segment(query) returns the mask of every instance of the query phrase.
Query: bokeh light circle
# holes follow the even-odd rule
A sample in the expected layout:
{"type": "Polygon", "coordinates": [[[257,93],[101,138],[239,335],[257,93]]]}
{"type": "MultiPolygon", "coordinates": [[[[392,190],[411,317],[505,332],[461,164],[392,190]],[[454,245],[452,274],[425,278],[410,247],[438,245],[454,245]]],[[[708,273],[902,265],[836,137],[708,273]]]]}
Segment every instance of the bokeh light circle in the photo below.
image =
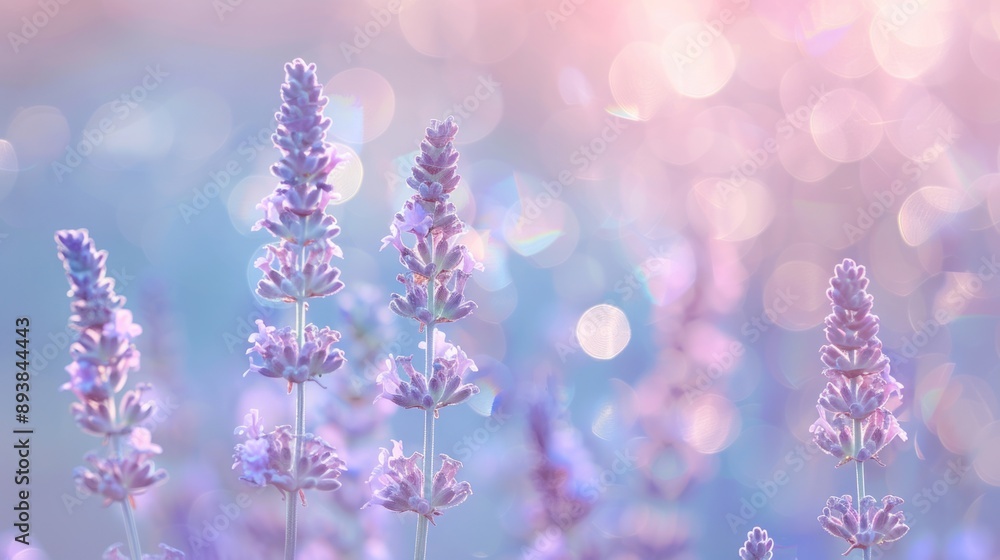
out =
{"type": "Polygon", "coordinates": [[[329,175],[327,182],[333,185],[334,192],[340,197],[330,203],[336,205],[342,204],[352,199],[359,191],[362,184],[364,174],[363,163],[355,150],[345,144],[333,143],[338,155],[345,160],[336,166],[329,175]]]}
{"type": "Polygon", "coordinates": [[[711,96],[720,91],[731,78],[736,66],[736,59],[729,41],[723,33],[702,23],[685,23],[676,27],[665,40],[661,47],[661,61],[671,84],[679,94],[694,98],[703,98],[711,96]]]}
{"type": "Polygon", "coordinates": [[[330,100],[324,112],[332,121],[329,131],[335,137],[345,142],[358,144],[374,140],[387,130],[394,116],[396,103],[395,92],[390,83],[378,72],[365,68],[353,68],[338,73],[325,85],[324,92],[330,100]]]}
{"type": "Polygon", "coordinates": [[[17,149],[22,170],[64,156],[66,148],[70,140],[70,129],[66,118],[57,107],[39,105],[26,108],[16,112],[6,132],[6,139],[17,149]]]}
{"type": "Polygon", "coordinates": [[[809,124],[813,138],[821,152],[834,161],[843,162],[857,161],[871,154],[881,141],[883,133],[882,117],[873,102],[861,91],[846,88],[842,88],[828,92],[824,99],[813,108],[809,124]]]}
{"type": "Polygon", "coordinates": [[[0,200],[7,196],[14,184],[18,175],[19,167],[17,154],[13,145],[7,140],[0,138],[0,200]]]}
{"type": "Polygon", "coordinates": [[[627,345],[631,337],[631,330],[629,322],[624,312],[617,307],[607,304],[599,304],[585,311],[578,320],[575,331],[577,340],[585,353],[594,358],[602,360],[610,360],[619,354],[627,345]]]}

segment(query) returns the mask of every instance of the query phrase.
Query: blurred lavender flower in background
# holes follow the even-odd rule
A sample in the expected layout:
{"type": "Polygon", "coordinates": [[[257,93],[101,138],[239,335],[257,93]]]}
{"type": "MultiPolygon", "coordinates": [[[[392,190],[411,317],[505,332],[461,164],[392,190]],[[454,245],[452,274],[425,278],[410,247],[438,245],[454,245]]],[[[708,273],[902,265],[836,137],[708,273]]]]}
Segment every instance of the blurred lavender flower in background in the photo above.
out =
{"type": "MultiPolygon", "coordinates": [[[[105,506],[120,502],[132,559],[143,558],[133,510],[136,506],[134,496],[140,495],[167,478],[166,471],[156,468],[151,458],[163,450],[152,442],[150,432],[142,425],[154,412],[153,402],[142,400],[142,395],[152,387],[143,383],[117,397],[126,385],[129,372],[138,369],[141,355],[132,342],[143,330],[132,322],[132,313],[124,308],[125,299],[114,291],[115,281],[106,275],[107,251],[98,251],[87,230],[59,230],[55,236],[59,257],[63,262],[70,284],[71,311],[70,324],[78,333],[76,341],[69,347],[73,361],[66,369],[71,378],[61,389],[73,392],[79,400],[70,407],[78,427],[86,433],[104,438],[110,448],[107,457],[90,452],[85,458],[90,466],[74,469],[74,480],[80,488],[103,497],[105,506]]],[[[123,558],[113,546],[115,557],[123,558]]],[[[172,558],[184,558],[178,551],[172,558]]]]}

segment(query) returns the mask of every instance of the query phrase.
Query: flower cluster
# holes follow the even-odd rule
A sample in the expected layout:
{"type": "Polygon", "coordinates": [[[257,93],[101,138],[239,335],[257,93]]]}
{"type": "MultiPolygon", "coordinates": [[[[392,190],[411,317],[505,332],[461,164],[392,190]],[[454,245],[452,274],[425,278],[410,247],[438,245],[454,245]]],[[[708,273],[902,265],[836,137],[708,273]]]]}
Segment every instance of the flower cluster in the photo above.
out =
{"type": "MultiPolygon", "coordinates": [[[[67,295],[72,298],[70,323],[78,331],[77,340],[69,347],[73,362],[66,368],[70,378],[61,388],[72,392],[79,400],[71,405],[71,414],[83,432],[106,438],[132,435],[131,441],[148,437],[148,432],[139,428],[154,412],[153,402],[142,400],[142,394],[151,388],[148,384],[140,384],[133,390],[123,392],[129,372],[139,367],[140,354],[131,341],[142,332],[141,327],[133,323],[131,313],[124,308],[125,299],[114,292],[114,280],[106,276],[107,251],[98,251],[86,230],[60,230],[55,236],[60,258],[63,262],[71,287],[67,295]]],[[[164,470],[156,471],[150,459],[153,453],[133,447],[127,455],[101,459],[94,455],[87,455],[91,470],[79,468],[75,476],[78,484],[104,496],[107,503],[124,501],[166,477],[164,470]]]]}
{"type": "MultiPolygon", "coordinates": [[[[443,331],[435,331],[433,372],[429,380],[412,366],[412,356],[389,357],[384,363],[384,369],[379,370],[377,381],[382,386],[382,393],[376,398],[384,398],[403,408],[417,408],[437,411],[444,407],[461,403],[479,392],[479,387],[470,383],[462,383],[467,371],[478,371],[475,364],[460,347],[447,342],[443,331]],[[405,373],[409,381],[405,381],[399,376],[398,371],[405,373]]],[[[425,344],[421,342],[419,347],[424,348],[425,344]]]]}
{"type": "Polygon", "coordinates": [[[880,509],[875,498],[869,495],[863,497],[857,511],[853,508],[851,495],[845,495],[841,497],[830,497],[822,515],[818,518],[823,528],[831,534],[847,541],[850,545],[845,555],[856,549],[869,550],[875,546],[896,541],[905,535],[909,529],[905,522],[905,517],[901,511],[894,511],[896,507],[903,503],[903,499],[893,496],[887,496],[882,499],[882,505],[880,509]]]}
{"type": "Polygon", "coordinates": [[[878,460],[877,453],[896,437],[906,441],[906,435],[887,406],[891,396],[901,397],[902,385],[891,376],[888,359],[882,354],[882,343],[878,338],[879,318],[871,313],[873,298],[866,290],[868,283],[864,268],[848,258],[836,267],[827,295],[832,304],[832,313],[825,319],[827,344],[820,349],[828,382],[818,401],[819,419],[809,428],[818,447],[844,462],[878,460]],[[860,421],[861,437],[855,438],[853,421],[860,421]]]}
{"type": "Polygon", "coordinates": [[[237,445],[235,449],[233,469],[242,468],[242,480],[259,487],[270,485],[276,488],[284,495],[297,493],[305,505],[305,490],[314,489],[322,491],[333,491],[342,486],[338,479],[346,467],[337,455],[336,450],[321,439],[311,434],[302,435],[302,450],[297,467],[293,469],[293,435],[291,425],[277,426],[272,432],[264,433],[258,410],[253,409],[244,417],[248,425],[236,427],[236,434],[247,438],[244,442],[237,445]]]}
{"type": "Polygon", "coordinates": [[[249,339],[253,346],[247,350],[247,354],[256,354],[260,362],[256,364],[251,356],[250,366],[244,375],[254,372],[270,378],[284,378],[288,383],[289,393],[295,383],[303,383],[310,380],[319,383],[317,378],[340,369],[345,363],[344,353],[340,350],[331,347],[340,340],[340,333],[325,327],[321,329],[312,324],[306,326],[304,332],[304,344],[299,348],[296,333],[289,327],[278,329],[272,326],[268,326],[261,320],[256,320],[258,332],[251,335],[249,339]]]}
{"type": "Polygon", "coordinates": [[[417,191],[394,217],[390,227],[390,235],[384,238],[382,248],[392,245],[399,253],[401,263],[408,271],[397,278],[405,286],[405,295],[392,294],[390,308],[401,317],[416,319],[423,328],[429,325],[456,321],[467,316],[477,308],[476,304],[464,298],[465,285],[474,270],[482,270],[482,264],[476,261],[466,246],[458,243],[457,239],[465,231],[465,224],[457,217],[455,205],[447,200],[458,184],[457,166],[458,154],[453,145],[453,140],[458,128],[452,117],[442,123],[433,119],[420,146],[421,150],[407,185],[417,191]],[[413,236],[412,245],[406,245],[403,234],[413,236]]]}
{"type": "Polygon", "coordinates": [[[774,545],[773,540],[768,537],[767,531],[755,526],[754,529],[747,534],[747,539],[743,546],[739,550],[739,555],[741,560],[771,560],[773,556],[772,550],[774,545]]]}
{"type": "MultiPolygon", "coordinates": [[[[58,231],[55,236],[59,257],[62,261],[70,284],[71,311],[70,324],[79,333],[70,348],[72,363],[66,368],[70,379],[61,388],[73,393],[78,400],[70,406],[73,418],[83,432],[103,438],[110,443],[110,453],[104,457],[92,452],[84,457],[89,466],[75,468],[74,479],[79,488],[103,497],[105,506],[118,501],[130,516],[135,504],[134,498],[167,479],[167,472],[156,468],[152,458],[163,450],[151,441],[151,434],[143,425],[154,413],[154,403],[142,396],[152,388],[149,384],[139,384],[132,390],[124,391],[129,373],[140,368],[140,355],[132,341],[143,332],[141,327],[133,322],[131,312],[124,309],[125,299],[114,292],[115,282],[106,275],[107,251],[99,251],[86,229],[58,231]]],[[[113,546],[108,552],[114,558],[122,557],[113,546]]],[[[182,554],[175,552],[169,559],[183,558],[182,554]]]]}
{"type": "Polygon", "coordinates": [[[344,287],[339,280],[340,271],[329,264],[334,256],[342,256],[341,249],[332,241],[340,232],[335,219],[325,211],[327,204],[338,196],[326,181],[329,174],[342,160],[332,145],[324,141],[331,121],[323,116],[323,109],[328,102],[315,75],[315,66],[298,59],[285,66],[286,80],[281,89],[282,105],[276,116],[278,127],[271,139],[282,154],[282,159],[270,169],[281,181],[277,188],[258,205],[265,215],[252,229],[265,229],[280,240],[266,247],[266,254],[255,263],[264,275],[257,287],[257,293],[266,299],[288,302],[305,302],[308,298],[329,296],[344,287]]]}
{"type": "Polygon", "coordinates": [[[469,482],[457,482],[455,476],[463,464],[441,453],[442,466],[434,476],[430,500],[424,494],[424,475],[419,465],[424,455],[415,452],[408,457],[403,454],[402,442],[393,440],[393,448],[392,452],[384,448],[380,448],[379,463],[374,469],[368,482],[372,489],[372,498],[363,506],[380,505],[391,511],[398,512],[412,511],[434,523],[435,516],[442,515],[442,510],[462,504],[472,493],[469,482]]]}
{"type": "Polygon", "coordinates": [[[891,376],[889,360],[882,354],[882,344],[878,338],[879,318],[871,312],[874,298],[866,292],[869,281],[862,266],[846,258],[835,270],[827,293],[832,305],[832,313],[825,319],[827,344],[820,349],[828,382],[818,401],[819,419],[809,428],[815,442],[820,449],[840,460],[839,466],[854,461],[857,469],[859,512],[853,510],[850,496],[831,497],[818,520],[827,531],[846,540],[852,547],[848,550],[861,549],[867,553],[874,545],[899,539],[908,531],[903,513],[891,511],[903,501],[892,495],[883,498],[883,510],[875,510],[875,499],[864,493],[864,464],[870,460],[882,465],[878,455],[895,437],[905,441],[906,436],[889,407],[900,401],[903,386],[891,376]]]}

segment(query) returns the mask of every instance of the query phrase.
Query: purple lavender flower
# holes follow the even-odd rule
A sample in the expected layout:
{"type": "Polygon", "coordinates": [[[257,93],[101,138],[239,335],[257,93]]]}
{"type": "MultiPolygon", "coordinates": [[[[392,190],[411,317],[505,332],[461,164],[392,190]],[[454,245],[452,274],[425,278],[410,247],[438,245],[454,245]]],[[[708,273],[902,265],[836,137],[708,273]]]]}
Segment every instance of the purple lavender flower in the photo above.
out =
{"type": "MultiPolygon", "coordinates": [[[[120,501],[132,558],[142,558],[138,534],[132,510],[136,506],[134,498],[167,479],[166,471],[156,468],[151,458],[162,451],[142,424],[155,412],[152,401],[143,401],[143,394],[152,387],[143,383],[119,396],[126,385],[129,373],[139,368],[140,356],[132,341],[143,332],[132,320],[131,312],[124,309],[125,299],[115,293],[113,280],[106,276],[106,252],[97,250],[87,230],[59,230],[55,236],[59,256],[64,265],[70,285],[68,295],[72,298],[70,324],[79,334],[69,350],[73,361],[66,369],[71,379],[61,387],[72,392],[78,400],[70,406],[75,423],[87,434],[104,437],[111,451],[105,458],[91,452],[84,457],[90,466],[74,469],[74,478],[77,485],[103,497],[105,506],[120,501]]],[[[112,547],[107,554],[118,555],[116,547],[112,547]]],[[[173,554],[170,558],[184,558],[173,554]]]]}
{"type": "Polygon", "coordinates": [[[773,556],[772,550],[774,544],[772,539],[768,537],[767,531],[755,526],[754,529],[747,534],[747,540],[739,552],[741,560],[770,560],[773,556]]]}
{"type": "Polygon", "coordinates": [[[464,289],[473,270],[482,270],[482,266],[457,239],[465,230],[465,225],[457,216],[455,206],[447,200],[460,180],[457,171],[458,153],[452,143],[458,128],[452,117],[443,122],[432,120],[429,127],[407,184],[418,193],[406,201],[390,226],[390,235],[383,239],[382,249],[391,245],[400,252],[400,263],[409,271],[398,278],[405,288],[405,295],[393,294],[390,308],[401,316],[417,320],[423,329],[425,325],[457,321],[469,315],[476,308],[476,304],[464,298],[464,289]],[[428,308],[428,279],[435,286],[433,310],[428,308]],[[413,236],[413,244],[409,246],[404,242],[403,234],[413,236]]]}
{"type": "Polygon", "coordinates": [[[384,369],[380,370],[377,379],[382,388],[382,392],[376,399],[382,398],[390,401],[403,408],[417,408],[437,411],[443,407],[459,404],[479,393],[479,387],[469,383],[461,383],[467,371],[478,371],[474,362],[457,346],[446,341],[444,333],[436,330],[434,335],[437,340],[435,345],[434,372],[429,381],[423,374],[415,369],[412,364],[412,356],[402,357],[389,357],[384,364],[384,369]],[[402,370],[410,381],[403,381],[396,370],[402,370]]]}
{"type": "MultiPolygon", "coordinates": [[[[305,324],[308,299],[329,296],[341,290],[340,271],[331,264],[333,257],[342,257],[342,251],[332,240],[341,232],[333,216],[326,213],[327,204],[338,198],[327,180],[330,172],[343,160],[325,137],[331,121],[322,114],[328,101],[317,78],[315,65],[296,59],[285,65],[286,79],[281,88],[282,104],[276,118],[278,125],[272,140],[282,157],[270,170],[281,182],[258,206],[264,217],[252,229],[265,229],[277,239],[255,263],[263,276],[257,286],[257,294],[266,299],[296,304],[296,324],[294,328],[275,329],[258,320],[258,332],[249,338],[253,346],[247,354],[255,353],[259,361],[251,358],[249,372],[286,380],[289,393],[297,386],[294,427],[281,425],[268,435],[245,427],[248,440],[236,446],[234,467],[243,466],[243,480],[258,485],[271,484],[284,494],[298,493],[304,505],[306,489],[333,490],[341,485],[337,479],[344,468],[334,449],[321,439],[305,432],[304,383],[339,369],[345,362],[343,352],[331,346],[340,340],[340,332],[305,324]]],[[[295,559],[297,526],[296,500],[288,499],[286,505],[285,560],[295,559]]]]}
{"type": "Polygon", "coordinates": [[[388,307],[399,316],[416,320],[421,331],[426,330],[424,372],[419,372],[412,366],[412,356],[391,358],[377,378],[383,389],[380,396],[404,408],[424,409],[424,444],[421,469],[416,466],[415,454],[407,459],[400,455],[390,460],[387,451],[380,455],[382,465],[372,477],[382,485],[375,495],[386,507],[399,509],[405,497],[408,510],[419,512],[414,559],[425,560],[429,522],[437,509],[459,504],[472,492],[467,483],[455,484],[453,476],[460,464],[441,454],[443,465],[432,481],[425,479],[433,469],[434,424],[440,408],[463,402],[479,391],[475,386],[463,383],[463,374],[476,366],[461,350],[438,337],[436,325],[457,321],[472,313],[477,305],[465,298],[464,291],[472,272],[483,267],[457,239],[465,232],[465,224],[458,218],[455,205],[447,200],[459,183],[457,172],[458,153],[452,142],[458,129],[452,117],[443,122],[431,120],[407,185],[416,191],[395,216],[390,226],[390,235],[383,239],[382,249],[391,246],[399,252],[399,261],[407,271],[396,278],[404,286],[405,295],[393,293],[388,307]],[[421,476],[422,488],[403,492],[393,476],[401,473],[391,469],[390,464],[408,465],[421,476]],[[396,371],[402,369],[409,380],[405,382],[396,371]],[[442,347],[435,352],[436,340],[442,347]],[[403,235],[411,238],[409,246],[403,235]]]}
{"type": "Polygon", "coordinates": [[[821,358],[826,367],[824,374],[829,380],[818,401],[819,419],[810,427],[815,443],[825,452],[839,459],[838,466],[855,461],[859,511],[853,510],[851,496],[831,497],[818,520],[827,531],[848,541],[851,546],[845,555],[856,549],[863,549],[866,560],[871,558],[871,546],[900,539],[908,530],[902,513],[891,511],[903,501],[895,496],[885,496],[882,510],[876,508],[874,498],[865,493],[864,463],[871,459],[884,467],[878,455],[895,437],[906,441],[906,435],[889,409],[890,397],[901,399],[903,386],[891,376],[889,360],[882,354],[882,344],[878,338],[879,318],[871,313],[873,298],[866,290],[869,282],[865,274],[865,268],[846,258],[835,270],[827,295],[832,305],[832,312],[826,319],[826,336],[828,344],[821,348],[821,358]]]}
{"type": "Polygon", "coordinates": [[[283,378],[287,380],[289,393],[295,383],[302,383],[310,380],[319,383],[318,378],[341,368],[345,362],[344,355],[341,350],[331,347],[340,340],[340,333],[325,327],[321,329],[312,324],[305,326],[303,347],[299,350],[296,333],[289,327],[278,329],[267,325],[261,320],[257,320],[258,332],[251,335],[249,341],[255,345],[247,350],[247,354],[256,354],[262,362],[259,366],[251,357],[250,367],[244,375],[254,372],[270,378],[283,378]]]}
{"type": "Polygon", "coordinates": [[[107,251],[97,251],[94,243],[86,229],[58,231],[55,236],[59,251],[59,256],[65,267],[70,283],[70,289],[67,295],[72,299],[70,323],[81,332],[94,327],[102,327],[113,320],[112,314],[122,308],[126,300],[114,292],[114,280],[107,277],[105,265],[107,257],[107,251]]]}
{"type": "Polygon", "coordinates": [[[903,537],[910,529],[905,523],[905,515],[900,511],[894,511],[896,507],[903,503],[903,499],[890,495],[882,498],[882,507],[879,508],[875,499],[869,495],[864,496],[857,511],[853,508],[851,496],[845,495],[841,497],[830,497],[818,520],[823,528],[833,536],[843,538],[850,546],[845,555],[856,549],[868,551],[875,546],[896,541],[903,537]]]}
{"type": "Polygon", "coordinates": [[[239,467],[243,470],[242,480],[259,487],[271,484],[284,495],[297,493],[304,505],[306,503],[305,490],[333,491],[341,487],[339,476],[344,472],[345,466],[338,456],[335,449],[320,438],[311,434],[303,434],[301,441],[301,455],[293,470],[293,435],[291,426],[285,425],[276,427],[272,432],[264,433],[258,411],[254,408],[246,416],[247,426],[238,426],[235,433],[248,439],[235,447],[233,470],[239,467]]]}
{"type": "Polygon", "coordinates": [[[871,313],[873,298],[866,290],[869,282],[864,268],[846,258],[835,270],[827,295],[832,305],[832,312],[826,319],[826,336],[828,344],[821,348],[822,359],[827,368],[824,372],[829,381],[818,401],[819,418],[810,429],[818,446],[844,463],[854,460],[861,462],[873,458],[878,462],[877,453],[895,438],[906,440],[906,434],[886,406],[893,395],[901,397],[903,386],[891,376],[889,363],[881,351],[882,345],[878,338],[879,318],[871,313]]]}
{"type": "Polygon", "coordinates": [[[140,495],[167,478],[164,470],[155,468],[154,464],[150,459],[152,453],[133,450],[123,457],[102,458],[93,453],[88,454],[84,459],[92,466],[88,467],[78,467],[74,472],[74,478],[78,486],[103,497],[105,507],[114,502],[127,502],[134,508],[134,496],[140,495]]]}
{"type": "Polygon", "coordinates": [[[340,232],[335,219],[325,212],[327,204],[337,197],[331,185],[325,182],[330,172],[342,161],[333,146],[324,140],[331,121],[323,116],[323,109],[328,102],[315,75],[315,64],[306,65],[300,58],[285,66],[286,80],[281,90],[283,103],[276,117],[279,124],[272,140],[282,154],[282,159],[270,169],[282,182],[258,207],[265,213],[253,230],[266,229],[280,241],[266,247],[267,254],[255,263],[265,276],[258,284],[257,293],[267,299],[288,302],[303,302],[308,298],[329,296],[344,287],[339,280],[339,270],[329,264],[332,258],[342,256],[340,248],[332,241],[340,232]]]}
{"type": "Polygon", "coordinates": [[[442,466],[433,478],[431,500],[424,497],[424,476],[418,463],[424,458],[422,454],[415,452],[408,457],[403,455],[402,441],[393,440],[393,449],[391,453],[385,448],[380,448],[379,463],[374,469],[368,482],[372,489],[372,497],[363,507],[380,505],[391,511],[398,512],[412,511],[434,523],[435,516],[442,515],[442,510],[459,505],[473,493],[468,482],[457,482],[455,476],[463,464],[441,453],[442,466]]]}
{"type": "Polygon", "coordinates": [[[827,296],[832,304],[832,312],[826,319],[826,336],[829,344],[821,349],[822,360],[827,367],[826,373],[828,377],[839,375],[849,379],[864,375],[880,374],[889,362],[881,353],[882,343],[878,338],[879,318],[871,313],[873,298],[866,290],[869,282],[865,275],[865,268],[846,258],[835,270],[827,296]]]}

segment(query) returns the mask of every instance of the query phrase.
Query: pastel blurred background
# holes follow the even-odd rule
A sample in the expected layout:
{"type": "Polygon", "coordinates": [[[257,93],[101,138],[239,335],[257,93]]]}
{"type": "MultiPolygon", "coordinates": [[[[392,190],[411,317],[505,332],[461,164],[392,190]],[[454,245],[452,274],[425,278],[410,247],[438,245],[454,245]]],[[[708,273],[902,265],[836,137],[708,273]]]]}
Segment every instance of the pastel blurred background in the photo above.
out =
{"type": "MultiPolygon", "coordinates": [[[[32,321],[32,548],[11,544],[12,452],[8,435],[3,444],[3,557],[24,560],[91,559],[124,536],[118,510],[75,492],[70,472],[99,441],[81,435],[67,412],[72,396],[59,391],[68,361],[66,281],[52,241],[55,229],[88,227],[144,332],[137,342],[144,361],[131,380],[154,382],[161,411],[153,429],[171,480],[137,502],[145,549],[164,541],[196,558],[277,558],[282,533],[280,497],[243,486],[230,468],[235,427],[250,407],[261,408],[267,424],[292,422],[292,401],[272,379],[244,377],[246,338],[256,317],[291,325],[291,309],[268,306],[253,295],[255,257],[270,235],[251,231],[258,201],[276,185],[267,168],[278,158],[269,141],[285,62],[297,57],[316,63],[326,90],[333,142],[353,158],[335,172],[346,290],[312,305],[309,320],[344,331],[350,372],[327,390],[308,387],[308,426],[342,448],[351,471],[335,495],[312,494],[303,515],[303,558],[407,558],[416,520],[357,508],[378,447],[398,438],[415,450],[421,438],[419,413],[369,406],[374,370],[389,353],[417,353],[418,332],[385,308],[400,267],[393,252],[377,252],[392,216],[409,194],[404,182],[428,120],[452,115],[460,122],[458,212],[473,230],[466,239],[487,270],[474,276],[469,295],[481,305],[473,318],[444,329],[479,363],[480,396],[441,415],[438,448],[463,461],[475,495],[431,528],[429,556],[442,559],[598,558],[620,560],[734,558],[749,528],[761,524],[776,539],[776,560],[840,557],[845,544],[822,532],[815,519],[828,496],[854,492],[853,470],[814,450],[808,431],[824,381],[818,356],[833,264],[848,256],[867,266],[894,376],[907,387],[898,416],[910,440],[893,443],[867,472],[870,493],[901,495],[912,532],[876,558],[988,560],[1000,558],[1000,419],[998,351],[1000,347],[1000,2],[983,0],[721,0],[382,0],[329,2],[5,0],[0,12],[0,255],[5,357],[13,354],[13,318],[26,314],[32,321]],[[566,500],[575,515],[552,522],[552,500],[566,500]],[[553,432],[556,448],[538,449],[538,425],[553,432]],[[543,483],[546,464],[563,478],[555,491],[543,483]]],[[[6,415],[14,380],[3,379],[2,409],[6,415]]]]}

